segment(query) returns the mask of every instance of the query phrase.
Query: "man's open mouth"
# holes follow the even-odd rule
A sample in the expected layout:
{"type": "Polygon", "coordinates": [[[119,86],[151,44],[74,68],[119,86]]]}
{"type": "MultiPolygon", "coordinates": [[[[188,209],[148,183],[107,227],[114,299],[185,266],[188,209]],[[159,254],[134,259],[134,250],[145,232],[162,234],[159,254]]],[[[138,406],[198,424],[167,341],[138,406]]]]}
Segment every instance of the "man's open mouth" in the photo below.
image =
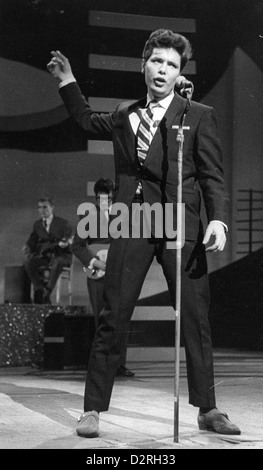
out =
{"type": "Polygon", "coordinates": [[[159,78],[155,78],[154,81],[155,84],[161,86],[166,83],[165,79],[159,78]]]}

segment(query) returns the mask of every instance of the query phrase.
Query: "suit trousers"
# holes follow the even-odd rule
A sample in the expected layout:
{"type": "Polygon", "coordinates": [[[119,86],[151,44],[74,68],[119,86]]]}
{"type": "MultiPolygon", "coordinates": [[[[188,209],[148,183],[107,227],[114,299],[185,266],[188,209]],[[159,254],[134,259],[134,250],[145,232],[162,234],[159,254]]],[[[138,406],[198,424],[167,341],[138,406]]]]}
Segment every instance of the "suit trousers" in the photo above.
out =
{"type": "MultiPolygon", "coordinates": [[[[107,266],[105,278],[105,305],[100,315],[99,324],[92,348],[87,371],[84,398],[84,411],[95,410],[99,412],[108,410],[116,372],[118,366],[122,346],[131,316],[149,268],[155,255],[162,267],[171,297],[172,305],[175,306],[176,290],[176,249],[169,249],[165,240],[148,238],[120,238],[113,240],[108,255],[107,266]]],[[[185,349],[189,395],[189,403],[198,407],[215,407],[213,359],[210,328],[208,320],[209,298],[209,289],[205,248],[201,242],[186,241],[182,249],[181,302],[181,331],[185,349]]]]}
{"type": "MultiPolygon", "coordinates": [[[[87,284],[89,295],[92,310],[94,314],[95,326],[95,331],[97,330],[99,323],[99,319],[100,313],[104,306],[104,277],[95,280],[87,278],[87,284]]],[[[126,366],[127,345],[128,337],[128,332],[125,341],[121,349],[120,360],[119,366],[126,366]]]]}
{"type": "Polygon", "coordinates": [[[47,287],[49,288],[50,292],[52,292],[57,282],[58,278],[62,271],[64,267],[70,267],[71,261],[70,255],[64,257],[60,256],[52,257],[51,260],[46,257],[36,255],[24,261],[24,266],[27,273],[30,279],[34,286],[34,290],[43,289],[43,275],[39,269],[46,267],[49,271],[49,275],[47,287]]]}

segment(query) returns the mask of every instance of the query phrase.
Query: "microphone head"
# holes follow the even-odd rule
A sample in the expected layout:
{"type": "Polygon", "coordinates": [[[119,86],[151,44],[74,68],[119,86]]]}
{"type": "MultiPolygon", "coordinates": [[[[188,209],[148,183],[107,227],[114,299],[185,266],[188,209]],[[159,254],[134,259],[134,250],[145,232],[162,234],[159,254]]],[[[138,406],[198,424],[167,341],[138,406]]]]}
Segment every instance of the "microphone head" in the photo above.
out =
{"type": "Polygon", "coordinates": [[[185,78],[184,76],[180,75],[176,80],[175,85],[180,89],[180,93],[181,95],[186,97],[190,104],[194,90],[194,86],[193,83],[185,78]]]}
{"type": "Polygon", "coordinates": [[[184,76],[180,75],[181,76],[178,76],[176,80],[175,85],[180,88],[184,86],[184,81],[185,83],[186,79],[184,76]]]}
{"type": "Polygon", "coordinates": [[[180,88],[193,88],[193,83],[185,78],[185,77],[181,75],[179,76],[178,76],[176,80],[175,85],[180,88]]]}

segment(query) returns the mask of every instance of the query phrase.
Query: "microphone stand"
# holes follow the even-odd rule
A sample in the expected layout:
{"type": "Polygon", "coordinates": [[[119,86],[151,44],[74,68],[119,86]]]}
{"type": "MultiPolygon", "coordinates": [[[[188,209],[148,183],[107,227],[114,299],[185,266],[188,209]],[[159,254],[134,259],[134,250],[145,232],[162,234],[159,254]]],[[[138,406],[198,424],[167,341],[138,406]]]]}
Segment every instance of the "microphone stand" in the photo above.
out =
{"type": "Polygon", "coordinates": [[[193,92],[193,86],[189,89],[184,90],[187,99],[185,108],[181,118],[179,126],[172,126],[172,128],[178,129],[177,140],[179,142],[178,157],[178,174],[177,197],[177,231],[176,254],[176,288],[175,311],[175,350],[174,373],[174,442],[179,442],[179,387],[180,365],[180,339],[181,317],[181,253],[183,240],[182,233],[183,235],[183,230],[182,191],[182,179],[183,157],[184,133],[184,129],[190,129],[190,127],[185,127],[184,124],[186,115],[191,106],[191,99],[193,92]]]}

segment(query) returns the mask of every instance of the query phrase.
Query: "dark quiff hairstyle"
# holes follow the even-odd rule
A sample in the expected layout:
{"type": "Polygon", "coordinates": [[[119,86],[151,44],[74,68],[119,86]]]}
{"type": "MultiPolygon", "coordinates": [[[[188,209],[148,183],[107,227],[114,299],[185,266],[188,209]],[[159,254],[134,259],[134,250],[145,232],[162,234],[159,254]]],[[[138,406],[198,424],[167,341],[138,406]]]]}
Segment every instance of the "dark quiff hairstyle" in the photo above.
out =
{"type": "Polygon", "coordinates": [[[146,42],[144,48],[142,56],[144,64],[149,58],[152,54],[154,48],[172,48],[176,50],[181,57],[181,70],[183,69],[187,62],[192,56],[192,48],[190,42],[182,35],[174,32],[170,30],[163,29],[159,29],[150,34],[149,38],[146,42]]]}
{"type": "Polygon", "coordinates": [[[103,193],[108,194],[111,192],[115,193],[114,192],[115,188],[114,182],[110,179],[104,178],[99,178],[101,179],[97,180],[94,186],[94,192],[97,196],[98,193],[103,193]]]}

